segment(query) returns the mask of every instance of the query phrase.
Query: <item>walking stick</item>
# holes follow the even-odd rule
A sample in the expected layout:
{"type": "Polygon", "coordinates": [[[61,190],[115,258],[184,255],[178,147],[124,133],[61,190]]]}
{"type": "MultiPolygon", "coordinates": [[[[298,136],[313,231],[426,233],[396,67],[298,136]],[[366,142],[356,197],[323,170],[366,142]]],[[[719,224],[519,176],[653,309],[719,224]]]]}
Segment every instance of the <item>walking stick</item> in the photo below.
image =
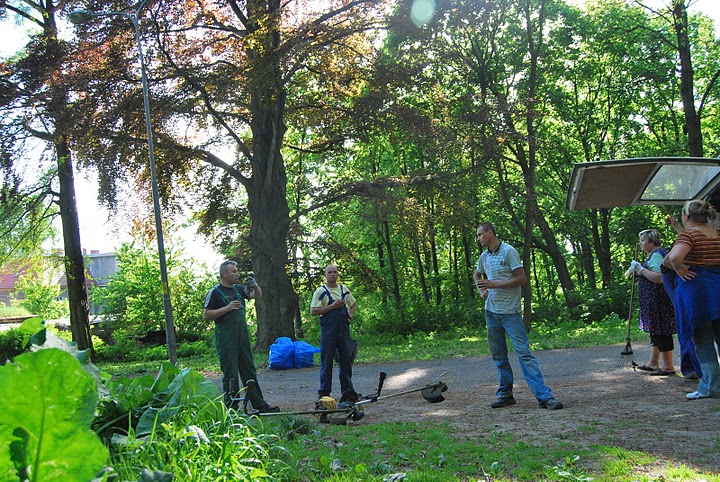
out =
{"type": "MultiPolygon", "coordinates": [[[[632,320],[634,295],[636,279],[637,275],[633,273],[631,280],[631,288],[629,304],[628,323],[627,333],[626,338],[626,344],[624,349],[621,353],[621,355],[626,362],[626,364],[632,363],[633,359],[632,357],[633,353],[630,336],[632,320]],[[630,357],[629,360],[624,357],[630,357]]],[[[636,261],[639,253],[639,245],[640,244],[636,243],[635,248],[635,254],[633,259],[636,261]]]]}

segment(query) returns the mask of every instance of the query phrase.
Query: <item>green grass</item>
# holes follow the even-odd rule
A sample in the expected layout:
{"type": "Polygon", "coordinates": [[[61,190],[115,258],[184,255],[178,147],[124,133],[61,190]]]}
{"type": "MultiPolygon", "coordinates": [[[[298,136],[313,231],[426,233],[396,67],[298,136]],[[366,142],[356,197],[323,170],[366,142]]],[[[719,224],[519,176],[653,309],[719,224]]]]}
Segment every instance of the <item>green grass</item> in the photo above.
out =
{"type": "Polygon", "coordinates": [[[6,306],[2,305],[0,308],[0,318],[9,318],[21,316],[28,316],[32,314],[25,309],[20,307],[10,306],[6,306]]]}
{"type": "Polygon", "coordinates": [[[666,481],[698,481],[719,482],[720,478],[717,474],[701,473],[682,465],[666,464],[650,454],[602,445],[587,447],[571,439],[556,439],[541,443],[529,443],[499,429],[467,438],[458,438],[450,425],[442,423],[386,423],[351,426],[321,425],[303,417],[285,417],[257,423],[259,430],[277,435],[283,448],[291,455],[293,463],[285,462],[283,480],[338,482],[387,480],[394,474],[404,474],[407,482],[502,481],[601,481],[612,482],[661,480],[666,481]],[[652,470],[657,471],[659,466],[663,474],[659,479],[641,475],[652,470]]]}

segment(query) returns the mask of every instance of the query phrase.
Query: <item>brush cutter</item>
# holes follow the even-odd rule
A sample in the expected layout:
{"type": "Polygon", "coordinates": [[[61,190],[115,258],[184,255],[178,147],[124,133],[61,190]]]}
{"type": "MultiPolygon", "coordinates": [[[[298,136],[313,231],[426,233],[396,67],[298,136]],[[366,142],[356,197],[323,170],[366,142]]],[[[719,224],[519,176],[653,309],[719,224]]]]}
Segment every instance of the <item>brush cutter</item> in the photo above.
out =
{"type": "MultiPolygon", "coordinates": [[[[245,415],[270,416],[295,415],[318,415],[321,422],[344,425],[350,420],[357,421],[364,417],[363,405],[420,391],[424,399],[431,403],[438,403],[446,400],[442,394],[449,387],[442,381],[421,387],[392,394],[381,396],[383,385],[387,376],[386,372],[380,372],[377,391],[358,400],[357,394],[353,392],[345,392],[338,403],[329,397],[326,403],[323,398],[317,402],[315,410],[286,412],[278,412],[262,413],[251,408],[246,396],[242,400],[245,415]]],[[[257,385],[254,380],[249,380],[246,389],[249,392],[255,389],[257,385]]]]}

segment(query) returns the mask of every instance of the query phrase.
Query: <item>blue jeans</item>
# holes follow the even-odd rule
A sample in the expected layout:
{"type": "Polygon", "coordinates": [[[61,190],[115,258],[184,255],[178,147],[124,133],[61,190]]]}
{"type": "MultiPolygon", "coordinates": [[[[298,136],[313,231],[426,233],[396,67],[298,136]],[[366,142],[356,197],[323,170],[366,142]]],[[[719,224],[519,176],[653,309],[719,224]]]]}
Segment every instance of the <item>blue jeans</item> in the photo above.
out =
{"type": "Polygon", "coordinates": [[[509,362],[506,335],[510,338],[519,360],[523,375],[530,389],[539,403],[554,397],[550,388],[545,385],[536,359],[530,350],[528,337],[521,314],[498,314],[485,310],[489,348],[498,372],[499,386],[497,393],[498,398],[507,398],[513,396],[513,373],[509,362]]]}
{"type": "Polygon", "coordinates": [[[716,350],[716,342],[720,347],[720,320],[716,320],[699,326],[695,331],[693,338],[697,355],[703,374],[698,386],[697,391],[704,396],[720,397],[720,365],[718,361],[718,353],[716,350]]]}

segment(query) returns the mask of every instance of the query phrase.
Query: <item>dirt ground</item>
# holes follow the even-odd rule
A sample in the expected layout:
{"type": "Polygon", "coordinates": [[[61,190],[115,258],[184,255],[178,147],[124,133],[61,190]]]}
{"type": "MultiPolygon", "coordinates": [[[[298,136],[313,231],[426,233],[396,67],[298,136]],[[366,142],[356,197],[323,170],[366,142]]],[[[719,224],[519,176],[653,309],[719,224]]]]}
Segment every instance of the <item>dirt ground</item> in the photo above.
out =
{"type": "MultiPolygon", "coordinates": [[[[542,351],[535,353],[547,384],[566,408],[555,411],[540,409],[525,383],[513,352],[511,360],[515,376],[514,394],[518,404],[500,409],[489,409],[489,403],[494,401],[497,381],[494,365],[488,356],[381,364],[355,364],[353,380],[356,390],[364,395],[376,391],[380,371],[388,373],[381,395],[390,395],[441,381],[448,385],[444,402],[432,404],[424,400],[420,393],[401,395],[365,405],[365,417],[357,424],[370,424],[389,421],[450,422],[458,436],[476,439],[479,443],[495,434],[505,432],[530,444],[541,444],[548,440],[566,439],[585,447],[602,444],[646,452],[660,458],[658,471],[664,461],[688,466],[703,472],[720,473],[720,399],[686,400],[685,393],[695,390],[698,381],[675,376],[649,376],[647,372],[635,371],[627,364],[632,358],[620,356],[624,345],[542,351]]],[[[271,403],[280,405],[283,411],[313,410],[318,381],[318,367],[282,371],[260,370],[258,378],[266,399],[271,403]]],[[[650,347],[633,345],[635,359],[639,364],[646,363],[650,347]]],[[[337,374],[335,370],[333,382],[335,398],[339,398],[337,374]]]]}

